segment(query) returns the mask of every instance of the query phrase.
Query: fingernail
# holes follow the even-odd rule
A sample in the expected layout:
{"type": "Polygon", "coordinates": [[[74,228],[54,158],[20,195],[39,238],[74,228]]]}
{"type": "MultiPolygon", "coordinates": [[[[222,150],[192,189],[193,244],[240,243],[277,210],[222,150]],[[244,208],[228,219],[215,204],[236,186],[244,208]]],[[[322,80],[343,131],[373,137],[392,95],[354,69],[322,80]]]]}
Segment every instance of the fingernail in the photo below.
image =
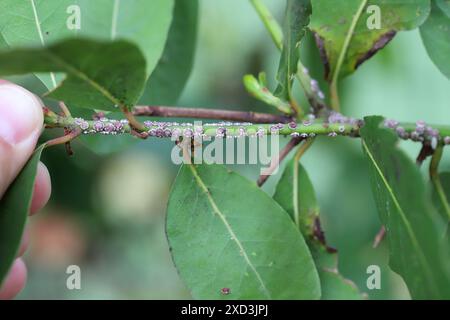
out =
{"type": "Polygon", "coordinates": [[[17,144],[28,138],[32,134],[39,130],[43,125],[42,105],[38,98],[35,95],[23,88],[14,84],[2,81],[0,84],[0,138],[12,145],[17,144]]]}

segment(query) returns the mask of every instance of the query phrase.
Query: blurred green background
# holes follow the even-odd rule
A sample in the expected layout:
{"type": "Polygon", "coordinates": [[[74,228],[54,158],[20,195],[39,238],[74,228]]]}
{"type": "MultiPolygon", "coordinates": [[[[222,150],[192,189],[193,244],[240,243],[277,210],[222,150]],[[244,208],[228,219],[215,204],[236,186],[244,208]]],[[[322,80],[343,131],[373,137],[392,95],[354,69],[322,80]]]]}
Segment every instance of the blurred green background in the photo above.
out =
{"type": "MultiPolygon", "coordinates": [[[[27,299],[188,299],[190,294],[183,285],[172,263],[164,231],[165,208],[170,188],[178,169],[170,160],[171,143],[167,141],[147,140],[136,144],[123,152],[107,156],[96,155],[79,143],[74,144],[75,155],[69,159],[62,146],[46,151],[43,159],[52,174],[53,192],[51,202],[44,211],[30,220],[32,245],[26,256],[29,269],[29,282],[18,298],[27,299]],[[70,291],[66,287],[66,268],[73,264],[81,266],[82,289],[70,291]]],[[[387,267],[388,254],[385,242],[377,249],[372,249],[372,242],[380,227],[369,184],[366,164],[363,158],[359,141],[344,138],[318,140],[302,160],[315,186],[321,208],[321,215],[329,244],[339,250],[339,269],[344,276],[352,280],[373,299],[400,299],[409,297],[402,280],[387,267]],[[374,263],[382,268],[382,290],[368,290],[366,286],[366,268],[374,263]]],[[[199,33],[195,65],[190,79],[178,105],[189,107],[209,107],[265,111],[272,111],[247,96],[241,81],[243,74],[266,71],[273,87],[275,74],[278,67],[279,55],[249,2],[242,0],[202,0],[200,8],[199,33]]],[[[341,82],[343,113],[357,117],[378,114],[406,121],[426,120],[431,123],[450,124],[450,83],[435,67],[429,59],[417,31],[400,33],[388,47],[359,69],[357,73],[341,82]]],[[[321,65],[313,42],[309,36],[303,45],[303,59],[316,78],[323,79],[321,65]]],[[[254,181],[258,177],[259,167],[250,165],[241,166],[232,167],[254,181]]],[[[266,0],[267,4],[281,22],[284,10],[284,1],[266,0]]],[[[28,78],[15,78],[36,93],[42,89],[28,78]]],[[[420,147],[411,143],[402,143],[402,147],[414,158],[420,147]]],[[[279,173],[264,186],[264,190],[272,195],[279,173]]],[[[447,150],[441,170],[450,170],[450,158],[447,150]]],[[[304,99],[299,91],[299,99],[304,99]]]]}

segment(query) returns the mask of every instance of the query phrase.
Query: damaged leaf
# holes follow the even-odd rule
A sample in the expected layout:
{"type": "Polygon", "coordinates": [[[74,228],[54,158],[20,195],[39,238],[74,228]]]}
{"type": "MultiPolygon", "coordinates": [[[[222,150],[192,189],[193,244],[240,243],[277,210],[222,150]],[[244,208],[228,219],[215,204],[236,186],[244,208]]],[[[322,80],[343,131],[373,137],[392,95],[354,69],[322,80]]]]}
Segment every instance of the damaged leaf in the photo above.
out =
{"type": "Polygon", "coordinates": [[[337,269],[338,265],[336,250],[327,247],[324,233],[320,225],[319,214],[319,209],[313,185],[304,167],[294,158],[287,165],[277,185],[275,193],[273,197],[290,215],[294,222],[298,224],[302,234],[303,234],[310,250],[319,275],[322,293],[321,300],[336,300],[345,299],[358,300],[364,298],[363,294],[359,291],[355,284],[341,275],[337,269]]]}
{"type": "Polygon", "coordinates": [[[363,63],[370,58],[389,43],[398,31],[409,30],[419,27],[428,17],[430,10],[430,0],[353,0],[339,1],[338,5],[335,0],[311,0],[313,13],[311,17],[310,29],[314,32],[322,57],[325,66],[326,78],[330,81],[336,77],[343,77],[352,73],[363,63]]]}

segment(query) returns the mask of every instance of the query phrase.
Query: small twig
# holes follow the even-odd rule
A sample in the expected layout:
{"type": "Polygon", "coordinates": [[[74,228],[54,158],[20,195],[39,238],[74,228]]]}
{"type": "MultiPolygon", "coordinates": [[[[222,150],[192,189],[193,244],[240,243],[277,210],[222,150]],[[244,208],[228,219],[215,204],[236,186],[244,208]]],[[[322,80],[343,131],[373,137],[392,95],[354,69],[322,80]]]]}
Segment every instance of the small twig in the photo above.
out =
{"type": "Polygon", "coordinates": [[[292,109],[296,118],[303,118],[304,116],[303,109],[293,97],[291,97],[290,102],[291,109],[292,109]]]}
{"type": "Polygon", "coordinates": [[[422,147],[416,160],[416,164],[420,167],[423,163],[428,157],[433,155],[434,151],[429,144],[425,144],[425,142],[422,146],[422,147]]]}
{"type": "Polygon", "coordinates": [[[311,77],[310,72],[302,63],[299,59],[298,66],[296,76],[307,98],[312,109],[313,114],[317,117],[325,116],[325,111],[332,109],[328,106],[327,106],[324,100],[325,99],[325,95],[319,86],[319,82],[311,77]]]}
{"type": "Polygon", "coordinates": [[[386,230],[385,226],[382,226],[377,234],[374,239],[373,244],[373,248],[377,248],[381,242],[382,242],[385,237],[386,233],[386,230]]]}
{"type": "Polygon", "coordinates": [[[287,116],[253,112],[238,111],[197,108],[185,108],[161,106],[136,106],[133,111],[134,116],[164,117],[209,119],[217,120],[246,122],[257,123],[287,123],[293,119],[287,116]]]}
{"type": "MultiPolygon", "coordinates": [[[[71,117],[71,114],[68,108],[64,102],[62,101],[59,102],[59,108],[61,109],[63,117],[71,117]]],[[[73,155],[73,151],[70,144],[70,141],[69,141],[65,143],[66,154],[67,152],[68,156],[72,156],[73,155]]],[[[65,126],[64,131],[65,136],[69,134],[70,134],[70,130],[66,127],[65,126]]],[[[47,112],[48,113],[49,113],[48,109],[47,112]]]]}
{"type": "Polygon", "coordinates": [[[251,3],[260,17],[271,37],[274,43],[279,50],[281,50],[283,46],[283,31],[281,27],[268,9],[265,5],[261,0],[250,0],[251,3]]]}
{"type": "Polygon", "coordinates": [[[260,176],[256,184],[260,187],[267,181],[271,174],[275,171],[278,166],[294,148],[304,140],[304,139],[300,137],[296,137],[291,139],[287,145],[281,150],[281,152],[272,159],[270,167],[267,170],[267,174],[263,175],[260,176]]]}
{"type": "MultiPolygon", "coordinates": [[[[67,155],[69,156],[73,156],[73,152],[70,141],[69,141],[65,143],[65,147],[67,155]]],[[[66,135],[70,134],[70,130],[68,128],[64,128],[64,134],[66,135]]]]}
{"type": "Polygon", "coordinates": [[[149,136],[148,132],[139,132],[133,129],[131,129],[130,132],[130,134],[140,139],[144,140],[148,138],[149,136]]]}
{"type": "Polygon", "coordinates": [[[61,101],[60,103],[59,101],[59,106],[64,116],[69,117],[71,116],[71,114],[68,108],[65,103],[61,101]]]}
{"type": "Polygon", "coordinates": [[[145,126],[136,119],[134,114],[131,111],[124,107],[125,108],[121,108],[123,113],[128,121],[131,127],[132,128],[136,130],[134,131],[143,131],[145,128],[145,126]]]}
{"type": "Polygon", "coordinates": [[[327,245],[326,236],[325,238],[325,233],[322,228],[319,216],[318,216],[314,218],[313,225],[313,232],[312,236],[321,244],[324,246],[328,253],[337,253],[336,249],[327,245]]]}
{"type": "Polygon", "coordinates": [[[65,145],[66,152],[69,157],[73,156],[74,154],[72,147],[70,143],[71,142],[67,142],[65,145]]]}
{"type": "Polygon", "coordinates": [[[192,148],[193,148],[191,139],[183,139],[180,143],[179,141],[175,144],[182,150],[183,160],[184,164],[187,164],[192,165],[193,161],[192,160],[192,153],[193,155],[192,148]],[[191,153],[190,154],[189,149],[191,149],[191,153]]]}
{"type": "Polygon", "coordinates": [[[93,120],[99,120],[105,117],[105,113],[101,111],[99,112],[97,112],[92,115],[93,120]]]}
{"type": "Polygon", "coordinates": [[[71,141],[76,138],[81,134],[81,130],[80,129],[76,129],[74,130],[63,136],[62,136],[48,141],[44,144],[48,147],[63,144],[65,144],[71,141]]]}

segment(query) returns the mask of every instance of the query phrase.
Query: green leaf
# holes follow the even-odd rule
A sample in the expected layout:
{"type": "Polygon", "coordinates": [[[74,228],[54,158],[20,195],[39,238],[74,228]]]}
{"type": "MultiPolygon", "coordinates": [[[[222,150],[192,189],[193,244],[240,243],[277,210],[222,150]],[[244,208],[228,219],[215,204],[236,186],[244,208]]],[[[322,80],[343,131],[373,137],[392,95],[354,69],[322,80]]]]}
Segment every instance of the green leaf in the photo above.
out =
{"type": "Polygon", "coordinates": [[[344,278],[338,271],[337,253],[331,251],[314,236],[316,225],[319,218],[319,209],[313,185],[304,167],[297,161],[293,158],[287,165],[276,187],[275,193],[273,197],[290,215],[293,221],[300,225],[300,229],[306,240],[312,254],[320,279],[322,295],[320,299],[327,300],[352,299],[362,299],[363,297],[354,283],[344,278]],[[298,210],[299,216],[295,217],[298,210]]]}
{"type": "Polygon", "coordinates": [[[294,222],[300,227],[303,233],[309,232],[314,219],[318,216],[319,208],[316,197],[314,188],[310,179],[304,167],[297,161],[293,158],[287,165],[276,187],[275,193],[273,197],[289,214],[294,222]],[[295,208],[298,208],[298,217],[297,217],[295,208]]]}
{"type": "Polygon", "coordinates": [[[309,23],[309,19],[311,14],[311,5],[310,0],[288,0],[287,2],[285,19],[284,34],[284,41],[279,68],[277,76],[279,83],[279,85],[275,92],[275,95],[288,101],[292,100],[291,97],[291,91],[293,80],[297,71],[297,67],[300,56],[300,43],[306,32],[306,28],[309,23]]]}
{"type": "Polygon", "coordinates": [[[105,110],[117,110],[118,106],[129,107],[134,106],[142,91],[145,81],[145,58],[136,46],[126,41],[100,42],[80,38],[66,40],[45,48],[15,49],[0,53],[0,75],[9,75],[24,74],[32,72],[64,72],[67,76],[59,86],[48,94],[49,97],[59,100],[76,107],[105,110]]]}
{"type": "Polygon", "coordinates": [[[351,0],[341,1],[337,4],[335,0],[311,0],[313,13],[311,19],[310,28],[315,34],[325,66],[326,76],[329,81],[336,77],[343,77],[352,73],[364,62],[369,59],[392,40],[397,31],[410,30],[418,27],[426,20],[430,11],[430,0],[351,0]],[[376,17],[380,17],[379,25],[376,24],[376,17]]]}
{"type": "Polygon", "coordinates": [[[402,276],[408,287],[412,297],[416,299],[450,299],[450,262],[447,254],[450,249],[442,243],[442,230],[445,226],[438,224],[439,219],[426,196],[427,192],[419,169],[403,152],[396,147],[397,137],[393,131],[380,127],[383,117],[366,117],[364,126],[361,130],[362,144],[370,166],[370,176],[374,195],[381,221],[386,227],[390,253],[390,259],[389,263],[393,271],[402,276]]]}
{"type": "Polygon", "coordinates": [[[319,279],[309,251],[303,238],[290,219],[288,214],[272,199],[253,183],[219,165],[184,165],[179,172],[169,199],[167,218],[167,233],[174,261],[181,276],[191,291],[194,298],[201,299],[316,299],[320,297],[320,288],[319,279]],[[229,288],[231,293],[227,295],[221,294],[222,288],[229,288]]]}
{"type": "MultiPolygon", "coordinates": [[[[150,74],[156,65],[163,51],[172,17],[173,0],[76,0],[30,0],[26,1],[2,0],[0,4],[0,33],[10,47],[46,46],[67,37],[76,36],[88,37],[99,40],[107,40],[126,39],[136,43],[145,56],[147,62],[146,69],[146,76],[150,74]],[[79,7],[80,29],[67,27],[73,25],[77,17],[75,11],[79,7]]],[[[49,89],[56,88],[59,76],[53,74],[38,74],[39,77],[49,89]]]]}
{"type": "Polygon", "coordinates": [[[450,3],[440,5],[439,7],[436,2],[432,2],[432,11],[427,21],[420,28],[421,36],[429,56],[434,63],[445,76],[450,79],[450,63],[449,59],[450,55],[450,3]],[[443,8],[447,8],[445,12],[443,8]]]}
{"type": "Polygon", "coordinates": [[[175,0],[175,4],[173,20],[169,32],[167,43],[161,58],[156,68],[148,81],[146,88],[143,95],[139,102],[146,105],[151,104],[157,105],[162,104],[169,105],[177,102],[183,90],[191,72],[193,66],[196,46],[198,13],[198,0],[175,0]]]}
{"type": "MultiPolygon", "coordinates": [[[[174,6],[173,0],[56,0],[28,0],[24,1],[2,0],[0,4],[0,48],[11,48],[50,45],[69,37],[88,37],[92,39],[102,40],[125,39],[135,43],[143,53],[147,63],[145,72],[147,79],[154,69],[163,52],[172,18],[174,6]],[[71,30],[66,26],[74,23],[74,10],[80,8],[81,30],[71,30]],[[2,42],[3,36],[7,41],[2,42]]],[[[95,152],[103,154],[122,149],[137,140],[127,136],[105,137],[84,136],[80,139],[95,152]]],[[[178,85],[165,88],[166,83],[159,85],[160,81],[152,81],[152,87],[165,94],[169,91],[178,96],[177,90],[181,91],[184,82],[183,77],[187,77],[182,65],[188,58],[188,50],[181,49],[179,58],[175,61],[171,58],[171,66],[179,68],[179,73],[171,83],[178,85]]],[[[52,73],[39,73],[38,78],[50,89],[54,89],[62,79],[64,75],[52,73]]],[[[183,48],[189,48],[191,40],[179,37],[178,41],[183,48]]],[[[65,101],[72,113],[79,104],[75,105],[65,101]]],[[[194,6],[196,1],[184,0],[187,5],[194,6]]],[[[102,106],[97,109],[112,110],[106,106],[102,106]]],[[[154,78],[158,78],[158,71],[154,72],[154,78]]],[[[190,17],[192,12],[186,12],[186,17],[190,17]]],[[[193,27],[188,26],[186,32],[193,27]]],[[[159,74],[164,71],[159,68],[159,74]]]]}
{"type": "Polygon", "coordinates": [[[443,195],[446,199],[445,200],[441,197],[440,197],[436,188],[433,188],[433,193],[432,197],[434,205],[437,210],[446,222],[447,221],[449,220],[449,216],[446,209],[446,206],[448,206],[450,202],[450,172],[444,172],[439,174],[439,180],[443,190],[443,195]],[[447,201],[444,204],[443,201],[447,201]]]}
{"type": "Polygon", "coordinates": [[[0,287],[15,259],[20,246],[22,236],[30,209],[35,179],[37,172],[37,168],[41,154],[45,146],[43,145],[38,148],[12,184],[0,200],[0,287]]]}

